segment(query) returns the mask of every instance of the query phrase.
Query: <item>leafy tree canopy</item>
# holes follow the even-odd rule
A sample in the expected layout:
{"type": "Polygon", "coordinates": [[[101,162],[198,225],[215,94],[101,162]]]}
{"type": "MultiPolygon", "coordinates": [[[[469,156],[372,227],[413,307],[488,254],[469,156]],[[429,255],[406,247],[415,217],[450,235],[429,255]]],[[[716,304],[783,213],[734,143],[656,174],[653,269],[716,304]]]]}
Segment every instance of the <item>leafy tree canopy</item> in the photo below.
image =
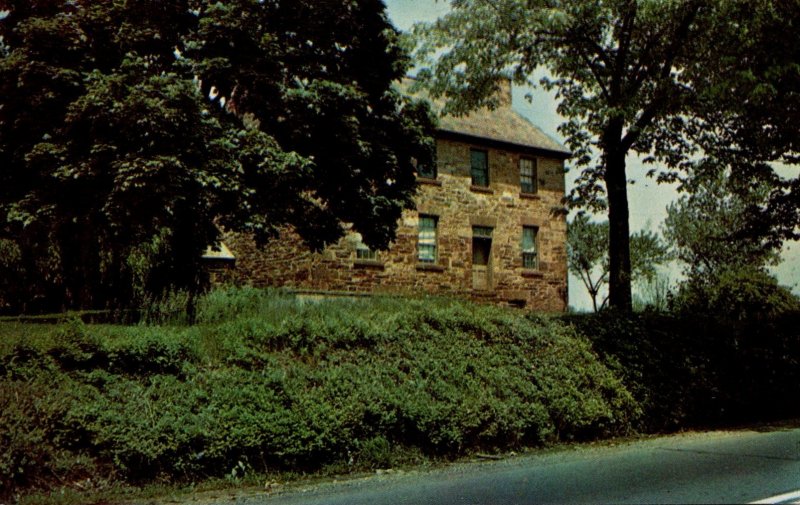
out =
{"type": "Polygon", "coordinates": [[[752,180],[746,172],[732,173],[729,167],[721,167],[714,161],[708,160],[698,164],[683,186],[686,194],[667,208],[668,214],[664,224],[664,234],[678,259],[684,264],[686,278],[671,301],[672,309],[679,312],[705,313],[721,318],[735,320],[773,316],[800,308],[799,300],[786,288],[779,285],[775,277],[768,272],[767,266],[776,264],[779,260],[779,248],[773,233],[762,233],[763,209],[768,207],[777,189],[764,181],[752,180]]]}
{"type": "Polygon", "coordinates": [[[383,248],[394,238],[396,219],[412,201],[414,186],[412,159],[427,160],[433,153],[432,120],[426,105],[401,97],[392,84],[405,74],[408,60],[379,0],[227,0],[0,0],[0,239],[20,257],[14,269],[18,284],[31,287],[23,298],[41,297],[61,307],[95,307],[124,304],[137,295],[200,285],[198,262],[205,247],[218,243],[219,227],[251,233],[263,244],[285,225],[292,225],[313,248],[338,239],[344,232],[343,222],[352,223],[370,245],[383,248]]]}
{"type": "Polygon", "coordinates": [[[746,232],[751,243],[762,241],[771,248],[778,248],[784,239],[800,239],[800,181],[796,167],[800,160],[800,130],[797,126],[797,118],[800,114],[800,47],[785,35],[796,29],[800,20],[800,1],[748,2],[731,0],[721,3],[725,10],[710,29],[716,43],[701,61],[691,78],[697,91],[702,121],[698,128],[697,142],[706,157],[692,166],[700,177],[690,177],[689,191],[693,190],[696,182],[715,177],[730,179],[724,186],[741,202],[749,202],[746,232]]]}
{"type": "MultiPolygon", "coordinates": [[[[797,131],[790,119],[797,107],[798,50],[786,36],[800,20],[798,0],[697,0],[675,1],[653,0],[452,0],[452,11],[434,23],[417,26],[418,56],[426,68],[419,74],[435,95],[448,95],[452,112],[462,112],[481,105],[493,105],[493,95],[501,78],[511,77],[517,83],[535,85],[533,73],[542,66],[550,72],[540,83],[557,91],[559,113],[567,119],[560,129],[574,155],[574,164],[582,170],[572,195],[573,202],[596,209],[608,208],[610,241],[610,303],[623,310],[631,307],[631,265],[629,237],[626,162],[628,153],[639,153],[667,169],[660,173],[661,179],[674,179],[679,171],[692,168],[697,158],[705,153],[730,157],[734,154],[719,148],[734,141],[739,156],[775,159],[790,151],[796,151],[797,131]]],[[[772,177],[768,165],[757,165],[760,177],[772,177]]],[[[775,201],[790,207],[786,190],[775,201]]]]}
{"type": "Polygon", "coordinates": [[[758,186],[734,187],[736,179],[727,175],[715,167],[708,167],[708,170],[697,171],[686,183],[687,194],[668,206],[668,214],[664,224],[664,236],[674,249],[676,257],[686,266],[686,273],[688,278],[705,277],[735,267],[748,266],[762,269],[766,266],[776,264],[779,259],[778,251],[771,241],[750,231],[754,220],[758,220],[758,209],[767,203],[770,196],[770,188],[764,184],[758,186]]]}
{"type": "Polygon", "coordinates": [[[786,287],[780,285],[775,277],[762,267],[749,264],[724,265],[705,276],[692,277],[680,285],[678,291],[672,298],[669,305],[672,311],[679,314],[706,314],[722,320],[736,321],[769,319],[789,313],[800,311],[800,299],[786,287]]]}

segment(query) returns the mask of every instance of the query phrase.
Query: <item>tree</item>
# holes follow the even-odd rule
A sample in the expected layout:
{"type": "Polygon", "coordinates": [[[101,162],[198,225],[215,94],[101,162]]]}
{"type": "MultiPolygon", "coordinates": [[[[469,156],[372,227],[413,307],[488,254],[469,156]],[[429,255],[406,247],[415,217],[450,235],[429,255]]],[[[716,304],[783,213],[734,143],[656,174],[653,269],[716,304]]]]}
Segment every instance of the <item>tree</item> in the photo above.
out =
{"type": "MultiPolygon", "coordinates": [[[[572,1],[544,0],[453,0],[451,12],[434,23],[416,26],[415,32],[419,41],[417,56],[426,65],[419,75],[435,96],[448,95],[450,112],[459,113],[481,105],[493,106],[499,80],[509,76],[518,84],[536,85],[531,78],[541,65],[550,72],[540,83],[557,91],[559,113],[567,119],[560,129],[574,154],[574,162],[582,171],[571,200],[598,210],[607,207],[609,223],[609,277],[610,305],[625,310],[631,309],[631,274],[627,190],[626,157],[632,153],[645,154],[647,162],[659,162],[669,169],[660,175],[666,179],[675,178],[674,170],[690,167],[699,148],[713,146],[726,136],[709,129],[710,117],[737,101],[745,102],[760,91],[751,81],[747,88],[730,87],[761,62],[771,49],[760,36],[765,29],[784,35],[797,16],[796,2],[788,1],[796,10],[784,21],[770,14],[776,9],[768,0],[697,0],[675,1],[651,0],[572,1]]],[[[755,120],[748,128],[756,129],[770,118],[736,105],[734,115],[755,120]]],[[[712,124],[725,130],[734,123],[720,120],[712,124]]],[[[771,83],[769,72],[759,72],[771,83]]]]}
{"type": "MultiPolygon", "coordinates": [[[[605,308],[609,297],[599,298],[609,281],[609,243],[608,222],[592,222],[586,214],[580,213],[568,225],[567,253],[569,270],[581,279],[591,298],[595,313],[605,308]]],[[[633,234],[630,238],[632,267],[632,280],[637,281],[641,280],[652,281],[657,277],[657,266],[663,264],[670,259],[669,250],[658,235],[648,230],[643,230],[633,234]]]]}
{"type": "Polygon", "coordinates": [[[752,220],[757,219],[757,210],[767,203],[770,197],[770,188],[765,185],[736,188],[736,180],[717,167],[702,165],[706,170],[697,171],[684,185],[685,195],[668,206],[664,227],[664,236],[672,246],[676,257],[685,265],[687,278],[706,277],[727,268],[747,265],[758,268],[776,264],[779,259],[778,249],[769,239],[752,233],[752,220]]]}
{"type": "Polygon", "coordinates": [[[755,9],[746,2],[729,2],[728,18],[747,20],[739,26],[723,22],[713,28],[719,53],[706,55],[707,65],[699,66],[693,77],[697,90],[704,90],[698,98],[704,109],[700,143],[711,162],[703,163],[703,171],[714,169],[732,182],[727,187],[746,201],[751,199],[751,187],[758,187],[767,192],[758,206],[750,206],[747,233],[757,240],[766,240],[776,249],[785,239],[800,239],[800,179],[797,175],[797,167],[800,160],[800,130],[797,126],[797,118],[800,113],[800,47],[784,34],[800,23],[800,3],[796,0],[758,3],[755,9]],[[742,37],[742,27],[748,30],[742,37]],[[720,93],[720,89],[734,91],[720,93]]]}
{"type": "Polygon", "coordinates": [[[663,232],[676,256],[685,266],[685,278],[671,304],[676,311],[711,314],[717,317],[735,320],[771,316],[800,308],[799,301],[768,272],[767,267],[779,263],[779,247],[770,234],[758,231],[761,220],[760,210],[768,205],[773,193],[772,187],[764,182],[754,185],[735,176],[729,168],[721,167],[712,162],[700,163],[683,187],[687,194],[669,206],[663,232]]]}
{"type": "Polygon", "coordinates": [[[276,2],[189,0],[0,0],[0,231],[0,239],[13,242],[22,259],[18,267],[31,287],[27,298],[46,297],[54,307],[88,308],[124,305],[143,293],[158,294],[170,289],[198,290],[202,283],[199,258],[207,246],[219,243],[219,227],[250,233],[262,244],[285,225],[293,226],[314,249],[341,237],[345,222],[352,223],[370,246],[385,247],[393,238],[401,209],[411,206],[415,185],[411,161],[430,159],[433,149],[431,116],[425,104],[402,97],[392,85],[405,74],[408,61],[379,1],[310,1],[276,2]]]}
{"type": "Polygon", "coordinates": [[[773,318],[782,314],[800,311],[800,299],[784,286],[779,285],[778,280],[763,267],[746,264],[724,265],[703,277],[692,277],[681,283],[677,292],[670,304],[672,311],[679,313],[711,315],[718,319],[730,321],[759,320],[773,318]]]}

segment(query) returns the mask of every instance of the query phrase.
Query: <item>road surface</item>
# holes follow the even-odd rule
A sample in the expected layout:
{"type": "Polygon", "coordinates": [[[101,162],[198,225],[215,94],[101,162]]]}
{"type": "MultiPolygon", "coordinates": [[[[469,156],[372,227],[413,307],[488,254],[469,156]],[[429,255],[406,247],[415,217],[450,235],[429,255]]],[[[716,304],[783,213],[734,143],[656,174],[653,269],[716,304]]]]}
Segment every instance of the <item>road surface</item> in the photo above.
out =
{"type": "Polygon", "coordinates": [[[330,483],[278,493],[253,495],[212,502],[221,505],[399,505],[452,504],[456,505],[566,503],[800,503],[800,429],[794,428],[764,432],[748,431],[687,434],[640,441],[616,446],[582,447],[545,454],[515,457],[500,461],[460,464],[432,472],[380,473],[372,477],[330,483]]]}

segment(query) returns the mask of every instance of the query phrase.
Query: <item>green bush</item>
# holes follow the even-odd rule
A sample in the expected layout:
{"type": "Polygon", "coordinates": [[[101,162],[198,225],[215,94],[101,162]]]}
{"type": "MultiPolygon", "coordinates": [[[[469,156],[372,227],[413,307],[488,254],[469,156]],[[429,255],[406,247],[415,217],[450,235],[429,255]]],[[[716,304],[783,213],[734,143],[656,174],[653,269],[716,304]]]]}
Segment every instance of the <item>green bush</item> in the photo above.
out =
{"type": "Polygon", "coordinates": [[[800,310],[800,300],[785,287],[779,285],[776,278],[760,267],[745,265],[735,265],[720,270],[691,278],[681,285],[671,304],[672,311],[682,315],[701,314],[723,320],[733,321],[762,320],[773,318],[782,314],[800,310]]]}
{"type": "Polygon", "coordinates": [[[54,450],[49,439],[52,433],[52,426],[54,415],[52,407],[49,384],[42,380],[31,382],[26,381],[2,379],[0,383],[0,489],[10,489],[15,484],[27,484],[35,482],[37,467],[49,464],[54,450]],[[30,422],[35,419],[35,423],[30,422]]]}
{"type": "Polygon", "coordinates": [[[283,293],[246,289],[214,292],[197,301],[197,326],[180,324],[109,326],[69,323],[41,338],[28,341],[21,337],[0,347],[0,373],[15,395],[5,397],[4,432],[17,433],[24,418],[32,424],[29,435],[4,437],[0,479],[13,487],[39,484],[24,472],[53,473],[54,465],[87,460],[107,474],[132,482],[195,480],[204,476],[239,477],[250,471],[313,470],[328,465],[367,469],[390,466],[395,451],[450,457],[476,450],[507,449],[573,439],[586,439],[628,432],[640,409],[619,378],[599,361],[587,339],[565,324],[546,318],[526,318],[517,312],[444,299],[397,299],[329,300],[305,304],[283,293]],[[14,400],[24,388],[26,401],[14,400]],[[223,308],[229,305],[231,317],[225,318],[223,308]]]}
{"type": "Polygon", "coordinates": [[[29,375],[35,365],[30,361],[21,367],[28,369],[21,374],[9,374],[0,378],[0,485],[1,495],[9,493],[16,488],[39,486],[46,487],[55,479],[62,481],[72,481],[84,478],[96,471],[93,459],[84,457],[81,450],[71,451],[74,434],[64,426],[64,418],[74,405],[76,384],[50,369],[40,367],[35,375],[29,375]]]}
{"type": "Polygon", "coordinates": [[[789,312],[767,318],[763,315],[743,320],[704,315],[674,315],[650,313],[627,315],[611,312],[597,314],[563,316],[564,320],[574,325],[578,332],[590,338],[606,365],[622,379],[644,411],[636,428],[649,432],[659,432],[691,427],[704,427],[776,419],[800,414],[800,409],[794,399],[800,395],[800,312],[789,312]]]}
{"type": "Polygon", "coordinates": [[[298,310],[300,305],[294,296],[284,291],[276,289],[260,289],[244,286],[246,287],[225,287],[213,290],[201,297],[197,303],[197,322],[202,323],[219,323],[232,320],[244,316],[255,316],[268,321],[281,320],[285,314],[298,310]]]}
{"type": "Polygon", "coordinates": [[[359,441],[357,445],[358,465],[368,469],[389,468],[393,466],[396,460],[395,452],[391,443],[383,436],[379,435],[373,438],[359,441]]]}

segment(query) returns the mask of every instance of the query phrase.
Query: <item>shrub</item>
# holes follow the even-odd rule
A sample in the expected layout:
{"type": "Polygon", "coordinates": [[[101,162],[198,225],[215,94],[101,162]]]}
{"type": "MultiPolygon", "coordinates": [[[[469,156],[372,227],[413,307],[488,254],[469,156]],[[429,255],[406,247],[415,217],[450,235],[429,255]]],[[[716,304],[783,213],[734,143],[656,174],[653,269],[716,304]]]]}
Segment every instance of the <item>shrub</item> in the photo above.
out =
{"type": "Polygon", "coordinates": [[[786,313],[800,310],[800,300],[788,289],[778,284],[776,278],[760,267],[743,265],[729,267],[700,276],[696,276],[683,283],[671,304],[671,309],[676,313],[685,315],[696,314],[703,314],[723,320],[740,321],[759,319],[764,320],[786,313]]]}
{"type": "Polygon", "coordinates": [[[2,480],[19,487],[38,483],[19,475],[14,468],[34,469],[43,476],[65,461],[89,461],[108,475],[134,482],[195,479],[199,476],[241,476],[244,471],[313,470],[329,464],[371,468],[391,466],[393,450],[449,457],[481,449],[506,449],[570,439],[585,439],[627,432],[638,413],[638,406],[616,375],[600,362],[587,339],[563,323],[547,318],[526,318],[517,312],[443,299],[396,299],[330,300],[305,304],[283,293],[245,289],[212,293],[198,301],[198,325],[98,326],[72,322],[36,341],[9,343],[0,349],[0,369],[10,391],[26,391],[25,401],[5,400],[11,406],[0,422],[7,432],[17,430],[23,418],[32,424],[29,436],[3,439],[2,480]],[[221,308],[229,302],[232,315],[226,319],[221,308]]]}
{"type": "Polygon", "coordinates": [[[681,428],[759,421],[800,414],[800,410],[794,400],[800,392],[800,313],[787,313],[767,319],[732,320],[702,315],[683,316],[649,313],[626,315],[610,312],[600,314],[563,316],[581,333],[588,336],[608,367],[622,379],[644,411],[636,428],[650,432],[670,431],[681,428]]]}
{"type": "Polygon", "coordinates": [[[8,492],[16,488],[39,485],[46,486],[55,478],[64,481],[74,480],[92,474],[93,462],[69,451],[68,447],[72,440],[72,434],[63,426],[64,417],[73,405],[75,384],[51,370],[39,369],[38,376],[26,379],[5,377],[0,379],[0,490],[8,492]]]}
{"type": "MultiPolygon", "coordinates": [[[[166,324],[173,325],[187,324],[193,321],[195,308],[195,296],[186,291],[177,291],[171,290],[159,295],[147,294],[140,294],[136,303],[137,309],[127,316],[129,320],[151,325],[157,324],[162,325],[166,324]]],[[[123,321],[127,318],[123,317],[123,321]]]]}
{"type": "Polygon", "coordinates": [[[31,382],[15,380],[0,379],[0,488],[9,489],[15,485],[35,483],[36,469],[49,459],[54,451],[48,440],[53,418],[50,400],[49,387],[41,381],[31,382]],[[34,418],[36,422],[31,425],[34,418]]]}
{"type": "Polygon", "coordinates": [[[83,448],[87,449],[98,459],[112,463],[115,469],[127,478],[134,481],[149,480],[161,475],[185,476],[199,465],[192,465],[192,456],[197,448],[197,443],[203,439],[202,424],[198,422],[197,404],[202,404],[203,391],[171,375],[152,375],[142,382],[105,373],[98,382],[97,375],[88,378],[87,382],[94,380],[96,386],[83,389],[84,394],[65,416],[65,423],[70,431],[81,434],[80,441],[83,448]]]}
{"type": "Polygon", "coordinates": [[[284,291],[277,289],[261,289],[246,286],[242,287],[224,287],[212,290],[201,297],[197,303],[197,323],[219,323],[233,320],[246,316],[256,317],[268,321],[280,320],[288,314],[297,310],[300,304],[294,296],[284,291]]]}

